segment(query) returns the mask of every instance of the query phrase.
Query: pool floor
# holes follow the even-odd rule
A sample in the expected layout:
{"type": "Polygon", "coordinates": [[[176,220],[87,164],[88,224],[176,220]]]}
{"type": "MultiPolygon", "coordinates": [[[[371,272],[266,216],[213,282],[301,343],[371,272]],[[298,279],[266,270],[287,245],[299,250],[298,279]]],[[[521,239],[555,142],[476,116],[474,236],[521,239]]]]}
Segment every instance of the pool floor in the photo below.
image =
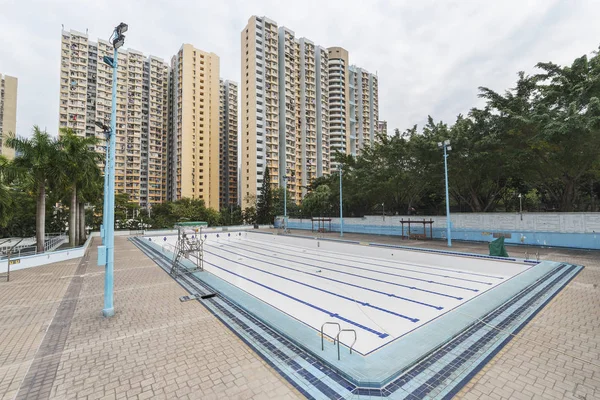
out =
{"type": "MultiPolygon", "coordinates": [[[[204,271],[177,278],[190,293],[218,293],[217,297],[202,302],[209,309],[309,398],[371,398],[443,398],[462,386],[470,375],[479,368],[533,315],[583,267],[549,262],[531,263],[520,260],[508,261],[464,254],[415,252],[401,248],[368,246],[343,242],[245,232],[223,232],[206,235],[204,245],[204,271]],[[340,350],[332,342],[339,332],[340,350]],[[326,337],[322,340],[320,330],[324,323],[326,337]]],[[[144,251],[162,255],[162,267],[168,270],[176,237],[148,237],[134,240],[144,251]]]]}

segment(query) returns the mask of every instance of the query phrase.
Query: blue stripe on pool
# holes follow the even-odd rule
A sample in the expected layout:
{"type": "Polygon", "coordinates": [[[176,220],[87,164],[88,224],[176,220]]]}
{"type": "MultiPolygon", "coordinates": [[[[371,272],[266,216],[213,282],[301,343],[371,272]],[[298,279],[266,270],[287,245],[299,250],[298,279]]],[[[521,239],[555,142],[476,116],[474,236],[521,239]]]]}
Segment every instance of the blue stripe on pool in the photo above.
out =
{"type": "MultiPolygon", "coordinates": [[[[414,318],[380,307],[369,304],[369,303],[360,301],[355,299],[308,284],[267,271],[262,270],[251,266],[205,250],[204,252],[234,263],[237,264],[242,265],[248,268],[262,272],[266,274],[270,275],[304,286],[341,298],[346,300],[390,314],[396,316],[400,318],[406,319],[414,323],[419,322],[419,318],[414,318]]],[[[243,278],[246,279],[250,281],[251,280],[247,278],[243,278]]],[[[226,271],[231,273],[230,271],[224,270],[226,271]]],[[[217,268],[224,269],[219,267],[217,268]]]]}
{"type": "MultiPolygon", "coordinates": [[[[383,260],[388,262],[393,263],[411,266],[417,268],[430,269],[469,275],[503,280],[506,278],[467,271],[462,271],[446,268],[426,266],[393,260],[383,260]]],[[[432,275],[439,276],[477,283],[490,284],[489,282],[484,282],[476,280],[467,279],[426,272],[412,270],[399,267],[389,266],[374,263],[362,262],[365,264],[393,269],[406,270],[411,272],[432,275]]],[[[281,243],[280,247],[272,243],[270,244],[274,247],[281,248],[289,250],[289,247],[295,247],[304,250],[309,250],[305,248],[292,245],[288,246],[282,243],[281,243]]],[[[406,251],[408,250],[395,246],[389,246],[400,250],[406,251]]],[[[369,257],[361,256],[361,258],[375,260],[373,257],[369,257]]],[[[340,260],[347,261],[353,261],[346,258],[339,257],[340,260]]],[[[336,256],[329,256],[327,257],[338,258],[337,253],[336,256]]],[[[251,239],[246,240],[256,243],[257,242],[251,239]]],[[[312,251],[311,255],[322,255],[320,254],[316,254],[312,251]]],[[[447,253],[444,255],[453,255],[448,253],[447,253]]]]}
{"type": "MultiPolygon", "coordinates": [[[[430,290],[402,284],[383,280],[375,278],[369,277],[335,269],[319,266],[313,264],[305,263],[300,261],[290,260],[284,259],[284,260],[299,264],[310,266],[310,267],[332,271],[342,274],[358,277],[364,279],[380,282],[392,285],[406,288],[432,294],[450,298],[458,300],[462,300],[464,298],[430,290]]],[[[222,243],[224,245],[256,254],[282,259],[282,258],[250,250],[245,249],[229,244],[222,243]]],[[[477,292],[480,290],[472,289],[466,289],[472,291],[477,292]]]]}
{"type": "MultiPolygon", "coordinates": [[[[421,305],[439,310],[441,310],[445,307],[430,304],[426,303],[416,300],[407,298],[390,293],[367,287],[362,286],[339,280],[312,273],[305,271],[282,265],[263,260],[256,258],[243,254],[221,248],[219,248],[220,251],[224,251],[233,254],[242,256],[246,258],[264,263],[273,265],[278,267],[309,275],[315,277],[354,287],[365,290],[380,294],[421,305]]],[[[239,250],[246,251],[250,250],[241,249],[239,250]]],[[[457,300],[462,300],[462,298],[458,298],[457,300]]]]}
{"type": "Polygon", "coordinates": [[[214,267],[241,278],[279,294],[283,296],[291,299],[328,315],[333,318],[336,318],[349,323],[357,327],[366,331],[374,334],[383,339],[389,336],[389,334],[380,332],[356,322],[341,316],[338,314],[325,309],[303,300],[295,297],[283,292],[248,278],[236,273],[227,270],[205,260],[204,259],[204,263],[205,263],[214,267]]]}
{"type": "MultiPolygon", "coordinates": [[[[456,285],[448,284],[430,280],[397,274],[369,269],[350,265],[346,264],[338,263],[331,261],[325,261],[317,259],[306,257],[302,257],[309,260],[321,262],[325,262],[336,265],[343,266],[350,268],[363,270],[376,273],[404,278],[433,284],[456,288],[475,292],[479,292],[479,290],[456,285]]],[[[248,245],[247,243],[239,242],[243,245],[254,248],[261,248],[257,246],[248,245]]],[[[288,261],[294,261],[282,257],[270,256],[276,258],[288,261]]],[[[486,283],[481,282],[481,284],[489,285],[493,285],[493,283],[486,282],[486,283]]]]}

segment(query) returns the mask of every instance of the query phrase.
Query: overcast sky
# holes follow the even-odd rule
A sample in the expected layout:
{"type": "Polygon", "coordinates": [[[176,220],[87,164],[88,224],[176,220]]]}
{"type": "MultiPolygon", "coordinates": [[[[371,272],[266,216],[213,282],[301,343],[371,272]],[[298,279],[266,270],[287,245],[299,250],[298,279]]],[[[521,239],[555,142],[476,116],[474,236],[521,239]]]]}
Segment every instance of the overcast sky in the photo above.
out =
{"type": "Polygon", "coordinates": [[[213,1],[153,0],[90,1],[86,0],[0,0],[0,72],[19,78],[17,129],[19,134],[28,135],[34,123],[56,134],[58,127],[59,70],[61,23],[68,30],[89,31],[90,39],[107,38],[120,21],[130,24],[125,46],[169,60],[183,43],[190,43],[198,48],[218,54],[221,60],[221,76],[236,81],[240,79],[240,33],[251,15],[265,16],[324,47],[342,46],[350,52],[350,62],[379,75],[380,119],[388,120],[388,130],[405,129],[416,123],[421,124],[430,113],[434,118],[452,122],[457,114],[481,103],[477,98],[477,86],[484,86],[503,91],[514,83],[517,70],[532,72],[537,61],[552,61],[563,64],[597,49],[600,42],[600,2],[592,0],[506,0],[502,1],[394,0],[343,0],[337,1],[315,0],[286,1],[230,0],[213,1]]]}

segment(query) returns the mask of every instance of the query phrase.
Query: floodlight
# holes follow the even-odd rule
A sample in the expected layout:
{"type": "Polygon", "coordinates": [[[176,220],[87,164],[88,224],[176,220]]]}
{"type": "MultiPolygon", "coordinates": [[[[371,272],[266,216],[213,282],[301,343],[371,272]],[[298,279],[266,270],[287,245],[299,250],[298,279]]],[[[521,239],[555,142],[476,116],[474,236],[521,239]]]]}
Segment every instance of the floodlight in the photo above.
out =
{"type": "Polygon", "coordinates": [[[103,123],[99,121],[96,121],[94,122],[96,126],[104,131],[108,131],[109,129],[109,127],[103,123]]]}
{"type": "Polygon", "coordinates": [[[127,32],[128,28],[128,25],[122,22],[115,28],[117,33],[119,36],[124,33],[127,32]]]}
{"type": "Polygon", "coordinates": [[[450,146],[448,146],[446,147],[447,151],[451,151],[452,149],[452,147],[450,146]]]}
{"type": "Polygon", "coordinates": [[[448,139],[444,141],[444,143],[446,146],[450,145],[450,140],[448,139]]]}
{"type": "Polygon", "coordinates": [[[114,48],[117,49],[123,46],[125,38],[125,36],[124,35],[120,35],[116,38],[114,39],[113,44],[114,48]]]}
{"type": "Polygon", "coordinates": [[[442,142],[438,142],[437,146],[438,144],[438,148],[442,148],[443,147],[443,143],[442,142]]]}

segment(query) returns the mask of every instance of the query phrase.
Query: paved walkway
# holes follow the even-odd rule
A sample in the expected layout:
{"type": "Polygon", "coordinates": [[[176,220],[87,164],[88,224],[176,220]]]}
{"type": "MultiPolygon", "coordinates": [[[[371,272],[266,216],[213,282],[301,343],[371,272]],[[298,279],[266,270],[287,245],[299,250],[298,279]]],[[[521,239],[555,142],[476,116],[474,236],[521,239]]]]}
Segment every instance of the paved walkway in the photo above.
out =
{"type": "MultiPolygon", "coordinates": [[[[9,283],[0,282],[0,399],[27,398],[101,398],[288,399],[300,398],[300,394],[197,302],[180,303],[178,297],[188,293],[123,237],[116,240],[115,293],[116,316],[108,320],[101,316],[103,296],[103,268],[95,266],[95,242],[86,258],[13,272],[9,283]]],[[[540,258],[581,264],[587,267],[483,369],[456,397],[467,399],[600,399],[600,252],[514,247],[508,247],[509,254],[523,257],[526,250],[531,258],[539,250],[540,258]]],[[[407,242],[391,237],[345,234],[346,239],[445,248],[444,242],[407,242]]],[[[455,250],[486,253],[486,245],[455,242],[455,250]]]]}
{"type": "Polygon", "coordinates": [[[178,298],[188,293],[125,238],[116,237],[115,270],[115,316],[108,320],[101,316],[103,301],[103,267],[95,266],[96,254],[95,247],[90,251],[88,263],[86,259],[13,272],[9,283],[0,282],[0,399],[20,398],[155,399],[177,398],[204,399],[300,399],[300,394],[214,317],[198,302],[181,303],[178,298]],[[81,286],[77,298],[62,298],[67,295],[75,278],[81,286]]]}

